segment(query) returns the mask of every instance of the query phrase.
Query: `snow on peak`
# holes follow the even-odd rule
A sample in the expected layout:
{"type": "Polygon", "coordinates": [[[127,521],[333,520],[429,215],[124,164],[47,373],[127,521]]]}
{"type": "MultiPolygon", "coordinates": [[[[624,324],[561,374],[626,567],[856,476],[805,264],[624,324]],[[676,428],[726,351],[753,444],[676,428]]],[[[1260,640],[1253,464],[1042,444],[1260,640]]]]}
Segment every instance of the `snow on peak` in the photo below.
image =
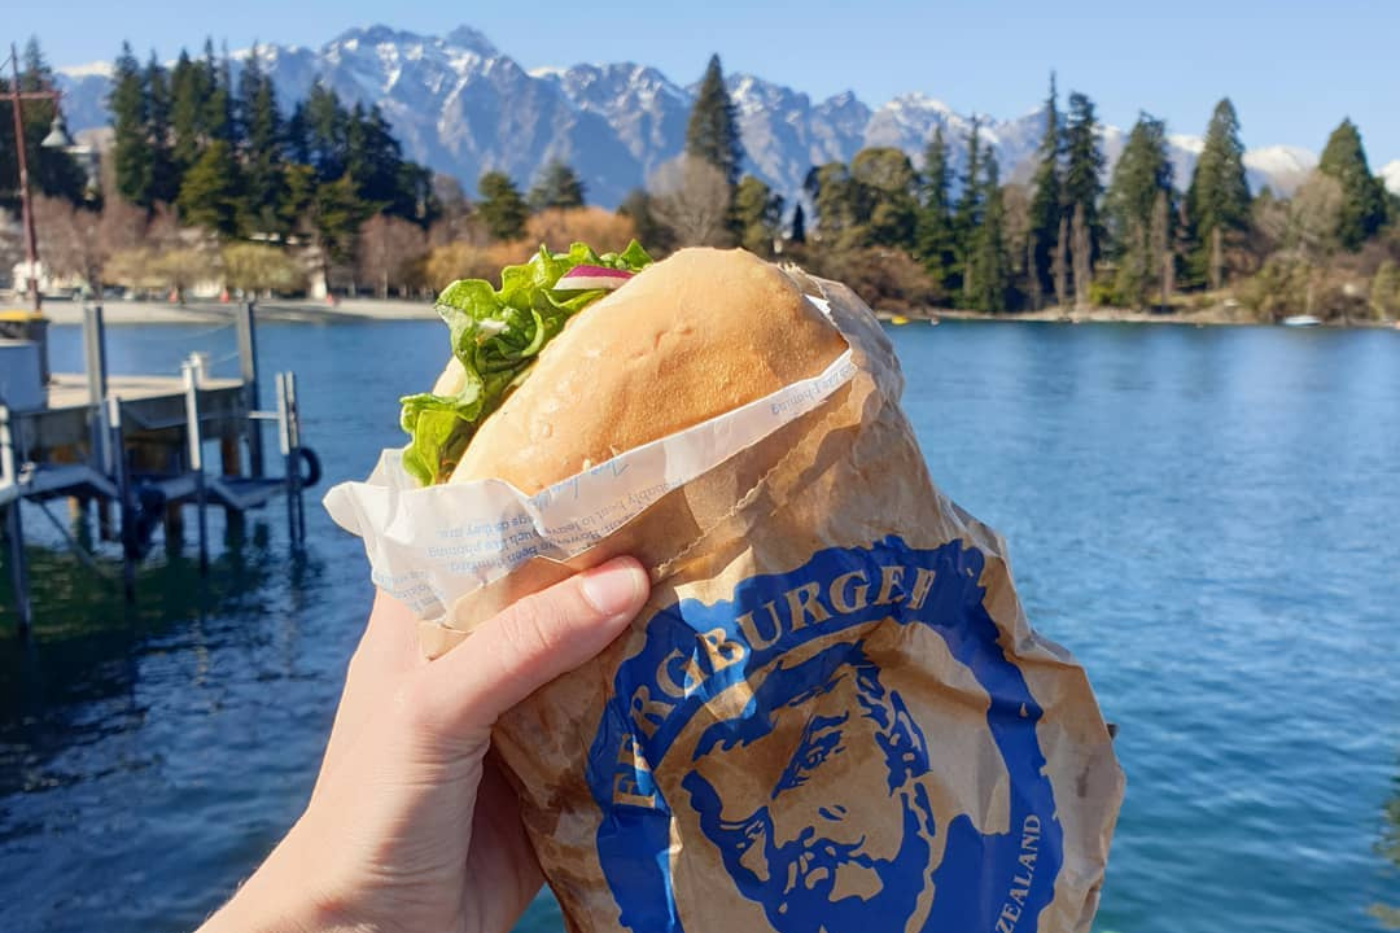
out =
{"type": "Polygon", "coordinates": [[[99,61],[80,65],[62,67],[55,70],[60,74],[76,80],[90,77],[110,79],[115,71],[112,62],[99,61]]]}
{"type": "Polygon", "coordinates": [[[1388,190],[1393,194],[1400,195],[1400,159],[1396,159],[1388,163],[1380,170],[1379,174],[1388,190]]]}

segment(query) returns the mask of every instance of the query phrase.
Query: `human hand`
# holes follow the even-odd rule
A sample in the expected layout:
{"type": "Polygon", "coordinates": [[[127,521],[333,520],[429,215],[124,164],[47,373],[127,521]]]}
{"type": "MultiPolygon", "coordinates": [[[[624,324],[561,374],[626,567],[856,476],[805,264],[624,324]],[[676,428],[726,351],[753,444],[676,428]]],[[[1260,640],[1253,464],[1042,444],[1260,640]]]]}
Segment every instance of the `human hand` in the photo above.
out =
{"type": "Polygon", "coordinates": [[[488,755],[491,728],[499,716],[544,684],[591,659],[619,635],[639,611],[650,589],[647,574],[635,560],[620,557],[519,602],[480,626],[463,645],[430,663],[418,651],[415,622],[405,608],[381,594],[352,660],[321,770],[306,811],[270,856],[227,905],[202,927],[200,933],[356,930],[422,933],[508,931],[544,881],[520,821],[515,795],[488,755]]]}

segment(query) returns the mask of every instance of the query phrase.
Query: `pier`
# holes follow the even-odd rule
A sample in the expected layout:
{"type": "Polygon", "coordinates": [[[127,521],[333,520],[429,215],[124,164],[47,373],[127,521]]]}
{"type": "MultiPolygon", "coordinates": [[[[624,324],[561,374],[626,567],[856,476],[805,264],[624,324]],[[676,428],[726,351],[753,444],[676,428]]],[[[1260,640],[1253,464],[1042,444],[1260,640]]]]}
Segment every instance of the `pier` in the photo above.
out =
{"type": "MultiPolygon", "coordinates": [[[[240,368],[239,378],[213,378],[202,355],[190,355],[177,375],[109,376],[101,305],[84,308],[84,373],[49,373],[42,321],[35,318],[41,386],[37,397],[0,398],[0,530],[5,542],[3,553],[14,595],[14,611],[21,634],[32,625],[25,552],[26,509],[49,520],[78,558],[92,565],[90,524],[96,520],[96,540],[117,543],[121,549],[125,598],[135,600],[135,567],[151,549],[157,529],[162,529],[168,547],[177,547],[183,542],[187,507],[193,507],[201,572],[207,571],[209,554],[208,508],[224,508],[230,533],[241,535],[246,512],[263,508],[279,496],[285,499],[291,546],[298,551],[306,541],[303,490],[319,480],[320,466],[314,452],[302,444],[295,373],[278,373],[274,380],[274,407],[261,406],[253,303],[233,308],[240,368]],[[277,445],[270,471],[263,427],[275,425],[277,445]],[[49,506],[56,500],[68,501],[68,523],[54,516],[49,506]],[[217,468],[207,461],[209,449],[217,444],[217,468]]],[[[24,349],[11,341],[8,349],[24,349]]]]}

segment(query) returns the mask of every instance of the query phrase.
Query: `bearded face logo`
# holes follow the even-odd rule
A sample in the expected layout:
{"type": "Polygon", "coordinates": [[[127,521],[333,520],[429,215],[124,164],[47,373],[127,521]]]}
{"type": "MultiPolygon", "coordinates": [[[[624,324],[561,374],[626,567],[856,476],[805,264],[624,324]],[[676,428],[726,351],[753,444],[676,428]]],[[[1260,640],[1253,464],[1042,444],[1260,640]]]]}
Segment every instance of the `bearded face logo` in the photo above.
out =
{"type": "Polygon", "coordinates": [[[935,827],[927,796],[917,779],[929,771],[925,739],[898,694],[882,686],[879,670],[865,657],[860,643],[839,644],[798,665],[772,671],[754,695],[744,715],[708,727],[695,752],[696,767],[683,781],[705,836],[717,847],[732,879],[745,896],[763,905],[771,925],[783,933],[860,933],[885,927],[895,917],[916,919],[929,878],[930,843],[935,827]],[[785,757],[779,749],[797,748],[779,774],[757,783],[726,781],[726,775],[761,772],[758,762],[785,757]],[[877,838],[868,831],[871,826],[883,827],[877,838]]]}
{"type": "Polygon", "coordinates": [[[730,600],[708,603],[686,599],[653,615],[637,652],[622,663],[590,754],[589,783],[600,812],[596,851],[625,928],[638,932],[713,929],[713,916],[743,917],[741,928],[793,933],[870,933],[978,929],[1035,933],[1040,912],[1051,902],[1063,854],[1063,834],[1036,729],[1043,714],[985,605],[983,553],[958,541],[921,551],[892,536],[866,548],[824,550],[793,571],[743,579],[730,600]]]}

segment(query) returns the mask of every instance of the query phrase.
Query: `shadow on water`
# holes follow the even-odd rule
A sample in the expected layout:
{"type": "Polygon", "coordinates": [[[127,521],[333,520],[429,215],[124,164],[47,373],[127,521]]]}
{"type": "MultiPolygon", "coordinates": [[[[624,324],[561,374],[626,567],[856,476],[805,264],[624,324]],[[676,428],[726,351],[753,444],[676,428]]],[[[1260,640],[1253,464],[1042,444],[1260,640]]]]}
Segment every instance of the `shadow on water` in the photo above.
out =
{"type": "MultiPolygon", "coordinates": [[[[68,780],[50,767],[55,758],[74,746],[87,744],[138,726],[144,711],[138,696],[140,660],[153,651],[182,650],[206,659],[215,648],[272,639],[266,625],[272,600],[298,601],[298,595],[321,575],[322,564],[314,558],[288,556],[284,542],[270,544],[267,527],[259,522],[244,540],[230,540],[211,556],[207,575],[201,575],[196,554],[168,551],[137,566],[134,604],[123,599],[121,561],[100,555],[90,567],[67,552],[41,546],[26,548],[35,621],[28,639],[19,635],[8,613],[0,637],[0,797],[62,785],[68,780]],[[95,707],[103,711],[99,718],[89,714],[95,707]]],[[[0,583],[0,607],[14,605],[7,573],[0,583]]]]}

